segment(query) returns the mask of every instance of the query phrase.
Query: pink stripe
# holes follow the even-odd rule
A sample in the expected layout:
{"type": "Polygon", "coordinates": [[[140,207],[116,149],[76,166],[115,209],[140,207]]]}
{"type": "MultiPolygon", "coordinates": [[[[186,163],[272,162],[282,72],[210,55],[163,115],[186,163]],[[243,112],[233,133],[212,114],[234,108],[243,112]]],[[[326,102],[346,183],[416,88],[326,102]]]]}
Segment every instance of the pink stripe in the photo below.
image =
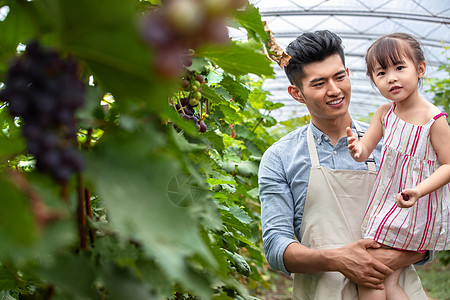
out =
{"type": "MultiPolygon", "coordinates": [[[[408,218],[409,212],[408,212],[406,216],[403,221],[403,222],[399,228],[398,228],[395,240],[394,239],[393,246],[395,246],[396,245],[397,239],[399,236],[401,229],[408,218]]],[[[401,246],[403,247],[400,247],[400,249],[406,249],[403,246],[405,245],[401,246]]]]}
{"type": "Polygon", "coordinates": [[[387,237],[387,234],[391,231],[390,229],[392,225],[397,218],[401,212],[401,209],[398,209],[396,202],[395,201],[393,206],[394,210],[390,215],[394,214],[395,211],[397,211],[397,214],[393,217],[388,219],[392,220],[391,221],[386,229],[387,232],[386,233],[384,236],[382,244],[383,243],[384,243],[387,237]]]}
{"type": "Polygon", "coordinates": [[[408,248],[411,243],[414,236],[415,229],[416,227],[416,223],[418,211],[418,209],[415,209],[414,212],[415,213],[414,218],[411,218],[412,222],[413,221],[411,225],[412,231],[411,233],[411,230],[408,230],[408,232],[404,245],[407,241],[407,243],[404,247],[404,249],[408,249],[408,248]]]}
{"type": "Polygon", "coordinates": [[[394,213],[396,206],[395,202],[394,204],[390,209],[388,213],[384,216],[377,229],[376,233],[374,237],[375,240],[378,240],[382,232],[382,230],[385,224],[388,220],[390,216],[394,213]]]}
{"type": "Polygon", "coordinates": [[[387,128],[389,117],[393,112],[394,107],[395,103],[392,105],[391,106],[391,107],[388,113],[385,117],[385,127],[387,128]]]}
{"type": "Polygon", "coordinates": [[[419,127],[417,131],[416,130],[416,134],[415,139],[413,144],[414,146],[412,153],[412,156],[416,156],[415,155],[419,142],[419,140],[422,129],[422,127],[419,127]]]}
{"type": "Polygon", "coordinates": [[[424,160],[427,159],[427,158],[429,154],[430,147],[428,145],[430,142],[430,133],[428,133],[426,145],[426,148],[424,152],[424,156],[423,158],[424,160]]]}
{"type": "MultiPolygon", "coordinates": [[[[393,127],[397,128],[396,124],[398,123],[400,119],[398,118],[397,117],[394,121],[394,122],[391,127],[389,131],[390,134],[387,139],[386,144],[390,146],[393,141],[395,134],[395,130],[392,130],[393,127]]],[[[387,132],[387,129],[386,130],[387,132]]]]}
{"type": "Polygon", "coordinates": [[[432,205],[431,198],[430,200],[431,194],[428,198],[428,206],[426,223],[420,244],[419,243],[418,249],[422,249],[421,248],[425,242],[428,232],[430,228],[430,221],[432,209],[432,205]]]}
{"type": "MultiPolygon", "coordinates": [[[[393,179],[393,177],[392,176],[389,180],[387,187],[383,193],[383,197],[379,198],[384,200],[383,204],[382,202],[378,203],[377,208],[381,208],[385,205],[387,199],[386,195],[389,191],[392,185],[393,179]]],[[[373,220],[377,220],[378,217],[382,210],[383,209],[381,209],[377,212],[372,210],[372,215],[370,219],[369,218],[370,226],[367,232],[372,232],[373,228],[373,227],[375,224],[373,220]]],[[[376,232],[375,231],[374,240],[376,235],[379,229],[379,226],[376,232]]],[[[386,152],[386,150],[383,154],[383,157],[386,152]]],[[[381,165],[379,170],[382,170],[381,165]]],[[[395,169],[397,165],[397,161],[395,167],[395,169]]],[[[381,174],[381,172],[377,173],[380,174],[381,174]]]]}

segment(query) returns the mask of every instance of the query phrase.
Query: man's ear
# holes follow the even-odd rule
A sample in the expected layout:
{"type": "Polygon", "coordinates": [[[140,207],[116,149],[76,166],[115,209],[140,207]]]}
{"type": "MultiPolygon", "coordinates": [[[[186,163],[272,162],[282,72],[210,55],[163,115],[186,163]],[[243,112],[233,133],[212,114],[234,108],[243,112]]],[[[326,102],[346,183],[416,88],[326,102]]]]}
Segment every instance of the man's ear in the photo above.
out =
{"type": "Polygon", "coordinates": [[[290,85],[288,88],[288,93],[297,101],[301,103],[305,103],[303,95],[300,89],[300,88],[295,85],[290,85]]]}

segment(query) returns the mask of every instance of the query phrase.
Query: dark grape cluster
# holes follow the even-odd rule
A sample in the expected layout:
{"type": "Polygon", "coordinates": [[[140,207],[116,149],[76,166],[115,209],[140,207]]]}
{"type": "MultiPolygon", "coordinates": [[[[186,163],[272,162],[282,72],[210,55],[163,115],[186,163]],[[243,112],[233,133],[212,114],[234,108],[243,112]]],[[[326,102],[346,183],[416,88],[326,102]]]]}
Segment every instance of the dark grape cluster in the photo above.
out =
{"type": "Polygon", "coordinates": [[[227,25],[227,17],[235,10],[247,4],[247,0],[165,0],[159,9],[153,11],[144,17],[141,28],[141,33],[144,40],[155,49],[154,64],[157,71],[163,76],[167,78],[177,78],[183,70],[183,66],[190,66],[192,63],[192,54],[194,49],[201,45],[206,43],[219,44],[226,44],[229,40],[227,25]]]}
{"type": "Polygon", "coordinates": [[[28,44],[24,53],[12,61],[6,75],[5,85],[0,92],[0,100],[8,104],[10,114],[15,117],[21,117],[23,121],[22,132],[26,140],[28,153],[35,155],[37,169],[51,174],[53,178],[59,182],[66,182],[73,173],[81,170],[84,165],[83,157],[74,146],[76,142],[77,132],[77,126],[75,120],[75,110],[85,103],[85,84],[80,80],[78,63],[72,59],[64,59],[59,56],[58,52],[42,48],[37,41],[33,41],[28,44]]]}
{"type": "Polygon", "coordinates": [[[174,104],[174,107],[181,117],[187,120],[190,120],[194,122],[201,133],[205,132],[208,129],[202,118],[200,109],[200,114],[197,114],[195,107],[201,106],[202,102],[202,89],[201,85],[205,82],[202,74],[196,74],[192,72],[188,72],[182,79],[181,83],[181,87],[183,90],[183,96],[177,98],[177,103],[174,104]]]}

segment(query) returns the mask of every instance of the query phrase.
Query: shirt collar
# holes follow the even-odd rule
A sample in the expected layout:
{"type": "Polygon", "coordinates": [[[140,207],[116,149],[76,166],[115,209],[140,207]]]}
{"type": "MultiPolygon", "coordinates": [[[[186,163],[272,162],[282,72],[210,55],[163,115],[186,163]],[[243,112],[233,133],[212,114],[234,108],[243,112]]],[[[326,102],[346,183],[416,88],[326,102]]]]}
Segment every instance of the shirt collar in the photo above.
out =
{"type": "MultiPolygon", "coordinates": [[[[310,125],[313,135],[313,136],[316,142],[320,144],[325,137],[329,139],[329,137],[321,131],[311,122],[310,121],[309,127],[310,125]]],[[[354,120],[351,117],[351,128],[356,134],[356,129],[354,120]]]]}

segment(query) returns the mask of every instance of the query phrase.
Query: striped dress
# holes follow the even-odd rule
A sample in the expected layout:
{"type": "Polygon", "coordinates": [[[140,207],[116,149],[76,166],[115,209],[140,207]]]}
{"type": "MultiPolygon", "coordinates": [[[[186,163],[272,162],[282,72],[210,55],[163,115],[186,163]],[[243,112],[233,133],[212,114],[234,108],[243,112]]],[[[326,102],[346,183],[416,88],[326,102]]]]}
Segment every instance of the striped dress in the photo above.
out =
{"type": "Polygon", "coordinates": [[[396,116],[394,112],[395,103],[383,120],[384,134],[384,144],[382,150],[381,163],[369,201],[362,225],[363,237],[375,240],[380,243],[394,248],[414,251],[431,250],[449,250],[450,232],[450,183],[439,189],[419,199],[414,206],[407,208],[398,208],[396,202],[396,195],[404,189],[412,188],[432,174],[440,165],[430,139],[430,129],[435,120],[443,115],[447,117],[445,113],[441,113],[430,120],[427,124],[420,126],[407,123],[396,116]]]}

